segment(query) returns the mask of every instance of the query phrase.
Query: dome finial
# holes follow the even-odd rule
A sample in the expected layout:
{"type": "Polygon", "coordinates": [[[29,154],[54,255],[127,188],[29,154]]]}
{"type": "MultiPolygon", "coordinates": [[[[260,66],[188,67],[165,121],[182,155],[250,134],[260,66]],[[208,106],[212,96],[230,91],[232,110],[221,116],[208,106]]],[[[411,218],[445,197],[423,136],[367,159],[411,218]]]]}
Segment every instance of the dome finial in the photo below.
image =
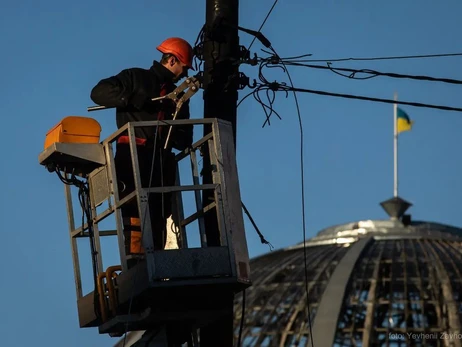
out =
{"type": "Polygon", "coordinates": [[[406,211],[412,204],[406,201],[398,196],[397,196],[385,201],[384,201],[380,203],[382,207],[390,217],[392,219],[399,219],[403,216],[406,211]]]}

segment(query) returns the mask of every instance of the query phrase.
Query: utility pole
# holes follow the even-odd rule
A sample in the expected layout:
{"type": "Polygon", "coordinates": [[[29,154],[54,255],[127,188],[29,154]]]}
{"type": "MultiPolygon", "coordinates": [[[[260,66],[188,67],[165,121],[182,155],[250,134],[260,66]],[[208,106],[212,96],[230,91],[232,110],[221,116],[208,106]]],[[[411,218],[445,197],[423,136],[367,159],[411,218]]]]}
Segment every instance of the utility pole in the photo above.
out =
{"type": "MultiPolygon", "coordinates": [[[[206,14],[205,41],[203,46],[204,72],[203,86],[204,90],[204,118],[219,118],[231,122],[233,126],[234,142],[236,148],[236,134],[239,66],[235,63],[239,57],[238,17],[239,5],[239,0],[206,0],[206,14]]],[[[220,319],[201,329],[200,336],[201,347],[233,347],[233,314],[234,292],[222,293],[222,306],[224,313],[220,319]]],[[[214,246],[219,244],[219,235],[216,215],[209,213],[204,216],[205,228],[208,246],[214,246]]],[[[203,178],[204,184],[212,182],[212,168],[210,164],[209,151],[205,149],[203,161],[203,178]]],[[[204,191],[203,200],[204,206],[210,203],[214,196],[204,191]]]]}
{"type": "Polygon", "coordinates": [[[226,120],[233,124],[234,136],[236,139],[236,125],[238,90],[238,65],[234,63],[239,57],[238,16],[239,4],[239,0],[206,0],[206,36],[203,52],[204,62],[204,80],[203,84],[204,92],[204,118],[218,118],[226,120]]]}

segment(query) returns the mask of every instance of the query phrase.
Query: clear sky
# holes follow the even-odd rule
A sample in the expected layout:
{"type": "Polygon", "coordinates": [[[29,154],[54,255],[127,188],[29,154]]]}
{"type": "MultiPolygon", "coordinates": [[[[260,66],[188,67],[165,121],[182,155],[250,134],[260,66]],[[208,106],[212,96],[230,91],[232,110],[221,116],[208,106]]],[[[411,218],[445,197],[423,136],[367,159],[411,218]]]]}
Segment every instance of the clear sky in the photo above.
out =
{"type": "MultiPolygon", "coordinates": [[[[91,88],[101,79],[129,67],[147,67],[160,56],[154,47],[168,36],[181,36],[193,43],[205,19],[205,1],[86,1],[25,1],[3,2],[0,7],[1,53],[0,113],[4,129],[0,140],[3,160],[0,172],[1,194],[2,237],[0,297],[2,346],[24,347],[33,345],[95,347],[112,346],[118,339],[98,335],[97,329],[79,329],[62,182],[38,164],[38,155],[42,150],[46,132],[66,115],[94,116],[103,126],[102,139],[116,130],[113,110],[88,114],[85,107],[92,105],[89,95],[91,88]]],[[[355,220],[387,218],[378,203],[393,195],[393,105],[306,94],[299,94],[304,130],[304,154],[307,236],[311,237],[324,227],[355,220]]],[[[286,0],[278,3],[263,31],[281,57],[311,53],[313,59],[452,53],[461,51],[460,18],[462,4],[459,0],[369,1],[304,1],[286,0]]],[[[265,118],[260,106],[250,97],[239,107],[237,151],[242,197],[264,235],[277,249],[302,241],[300,170],[300,138],[297,117],[292,97],[280,93],[274,103],[283,120],[274,119],[270,127],[261,128],[265,118]]],[[[402,107],[415,122],[413,130],[400,135],[400,195],[415,205],[409,210],[414,218],[462,226],[462,160],[461,113],[411,107],[402,107]]],[[[351,80],[332,73],[304,68],[290,68],[296,87],[392,99],[395,90],[402,100],[462,107],[459,85],[378,77],[368,80],[351,80]]],[[[336,67],[366,68],[398,73],[462,79],[462,57],[334,63],[336,67]]],[[[273,1],[241,1],[240,26],[258,29],[273,1]]],[[[251,225],[245,222],[250,254],[255,256],[268,251],[267,246],[261,245],[251,225]]],[[[191,100],[192,119],[203,117],[201,92],[191,100]]],[[[269,80],[288,81],[282,73],[271,70],[266,73],[269,80]]],[[[243,71],[253,78],[257,78],[257,68],[244,67],[243,71]]],[[[241,33],[241,44],[248,44],[252,38],[241,33]]],[[[256,42],[251,50],[261,55],[260,44],[256,42]]]]}

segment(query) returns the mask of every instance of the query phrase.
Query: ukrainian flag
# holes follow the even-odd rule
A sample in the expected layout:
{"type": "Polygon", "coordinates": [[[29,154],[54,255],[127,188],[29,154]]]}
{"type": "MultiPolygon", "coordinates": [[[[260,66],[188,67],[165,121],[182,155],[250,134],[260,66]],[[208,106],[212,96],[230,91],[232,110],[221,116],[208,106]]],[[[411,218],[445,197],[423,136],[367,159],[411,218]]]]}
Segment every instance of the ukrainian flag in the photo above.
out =
{"type": "Polygon", "coordinates": [[[406,112],[401,109],[398,106],[397,111],[397,132],[398,134],[405,131],[410,131],[414,122],[410,120],[410,119],[406,112]]]}

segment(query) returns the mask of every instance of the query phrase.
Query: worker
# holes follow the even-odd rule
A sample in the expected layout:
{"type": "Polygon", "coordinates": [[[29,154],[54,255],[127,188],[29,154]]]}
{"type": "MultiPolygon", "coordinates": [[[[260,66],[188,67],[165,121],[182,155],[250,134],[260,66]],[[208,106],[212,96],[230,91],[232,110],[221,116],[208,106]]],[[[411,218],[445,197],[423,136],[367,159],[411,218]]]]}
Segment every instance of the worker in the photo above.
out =
{"type": "MultiPolygon", "coordinates": [[[[152,98],[166,95],[176,88],[175,83],[187,75],[189,69],[192,69],[193,50],[188,42],[181,38],[173,37],[165,40],[156,49],[162,53],[160,62],[155,60],[149,69],[135,68],[126,69],[114,76],[102,80],[91,90],[91,99],[97,104],[108,107],[116,107],[116,121],[118,129],[128,122],[163,120],[171,120],[175,107],[173,100],[151,101],[152,98]]],[[[193,131],[192,125],[174,126],[168,141],[168,148],[164,149],[169,127],[165,126],[144,128],[136,127],[135,132],[140,174],[143,188],[150,187],[170,186],[175,185],[176,173],[176,165],[172,147],[182,151],[192,144],[193,131]]],[[[155,249],[163,249],[166,241],[166,222],[172,213],[172,201],[170,193],[150,193],[149,201],[150,216],[155,249]]],[[[119,190],[119,199],[123,199],[135,189],[128,134],[118,137],[116,147],[115,164],[119,190]]],[[[132,203],[122,207],[126,254],[139,254],[144,252],[141,243],[141,232],[143,221],[140,221],[136,200],[132,203]]],[[[189,99],[183,106],[175,119],[189,119],[189,99]]]]}

